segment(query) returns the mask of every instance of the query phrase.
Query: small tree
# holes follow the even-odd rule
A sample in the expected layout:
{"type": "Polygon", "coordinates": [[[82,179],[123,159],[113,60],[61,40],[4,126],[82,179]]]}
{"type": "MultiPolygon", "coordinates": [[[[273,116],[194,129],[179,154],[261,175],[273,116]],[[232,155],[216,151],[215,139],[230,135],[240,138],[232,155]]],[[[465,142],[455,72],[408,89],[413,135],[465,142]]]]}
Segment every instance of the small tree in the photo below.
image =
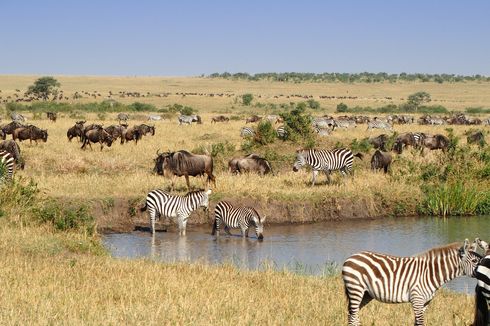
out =
{"type": "Polygon", "coordinates": [[[285,129],[289,139],[295,142],[301,142],[305,145],[309,144],[309,148],[315,145],[315,139],[311,125],[311,116],[305,113],[305,105],[298,105],[297,107],[289,112],[284,113],[280,114],[284,121],[285,129]]]}
{"type": "Polygon", "coordinates": [[[418,92],[408,96],[408,99],[407,104],[412,107],[413,107],[415,111],[423,104],[431,101],[431,97],[429,93],[425,92],[418,92]]]}
{"type": "Polygon", "coordinates": [[[35,81],[33,85],[29,86],[27,92],[28,94],[32,94],[44,100],[48,99],[51,94],[56,95],[58,92],[58,88],[60,84],[56,79],[50,76],[46,76],[40,78],[35,81]]]}
{"type": "Polygon", "coordinates": [[[348,111],[348,106],[346,104],[342,103],[341,103],[337,105],[336,112],[343,113],[348,111]]]}
{"type": "Polygon", "coordinates": [[[316,110],[320,109],[320,103],[317,101],[313,99],[309,99],[307,102],[308,105],[310,109],[316,110]]]}
{"type": "Polygon", "coordinates": [[[253,95],[249,93],[242,95],[242,101],[243,105],[248,106],[250,105],[253,100],[253,95]]]}

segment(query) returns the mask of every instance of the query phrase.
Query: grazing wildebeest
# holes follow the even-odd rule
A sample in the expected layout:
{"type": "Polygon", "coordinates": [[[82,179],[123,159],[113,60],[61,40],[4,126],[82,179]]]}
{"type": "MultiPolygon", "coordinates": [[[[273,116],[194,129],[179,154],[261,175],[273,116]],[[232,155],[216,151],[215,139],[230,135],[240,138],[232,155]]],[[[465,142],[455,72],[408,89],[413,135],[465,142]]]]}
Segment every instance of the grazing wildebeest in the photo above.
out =
{"type": "Polygon", "coordinates": [[[128,126],[127,124],[122,124],[118,125],[112,125],[104,129],[105,131],[111,135],[113,140],[115,140],[118,138],[122,139],[121,140],[121,144],[123,144],[123,137],[125,133],[128,126]]]}
{"type": "Polygon", "coordinates": [[[70,142],[74,137],[78,137],[80,142],[81,141],[82,141],[83,134],[84,124],[86,121],[77,121],[74,126],[70,127],[67,132],[67,137],[70,142]]]}
{"type": "Polygon", "coordinates": [[[477,131],[470,133],[467,137],[467,143],[469,144],[473,144],[475,143],[479,144],[483,144],[482,145],[486,143],[484,135],[482,131],[477,131]]]}
{"type": "MultiPolygon", "coordinates": [[[[165,171],[168,176],[185,176],[187,186],[190,191],[189,176],[200,176],[207,175],[207,184],[211,181],[216,185],[215,178],[213,174],[213,160],[211,156],[194,154],[188,152],[184,150],[182,150],[175,152],[160,153],[157,150],[157,158],[154,160],[155,162],[154,172],[156,172],[160,175],[165,175],[165,171]]],[[[172,189],[174,185],[174,180],[172,177],[172,189]]]]}
{"type": "Polygon", "coordinates": [[[121,143],[128,142],[133,140],[135,141],[135,145],[137,144],[140,139],[141,141],[142,135],[141,130],[137,127],[139,126],[134,126],[129,128],[128,128],[123,135],[122,140],[121,138],[121,143]]]}
{"type": "Polygon", "coordinates": [[[1,127],[2,131],[5,135],[12,134],[13,134],[14,130],[23,127],[25,127],[25,125],[21,124],[22,123],[15,121],[13,121],[1,127]]]}
{"type": "Polygon", "coordinates": [[[125,113],[118,113],[117,118],[117,119],[119,122],[120,125],[121,123],[121,121],[127,122],[129,119],[129,115],[125,113]]]}
{"type": "Polygon", "coordinates": [[[269,162],[265,159],[256,154],[250,154],[244,157],[233,158],[228,162],[230,172],[235,174],[242,173],[254,172],[259,174],[263,176],[264,175],[272,172],[272,168],[269,162]]]}
{"type": "Polygon", "coordinates": [[[389,136],[385,134],[382,134],[376,137],[369,138],[368,141],[375,149],[381,149],[382,151],[386,151],[386,145],[389,139],[389,136]]]}
{"type": "Polygon", "coordinates": [[[392,161],[391,153],[387,152],[383,152],[379,150],[376,150],[371,159],[371,168],[374,172],[375,171],[382,169],[384,170],[384,173],[387,173],[392,161]]]}
{"type": "Polygon", "coordinates": [[[57,113],[55,112],[46,112],[47,116],[47,118],[53,122],[56,122],[57,118],[57,113]]]}
{"type": "Polygon", "coordinates": [[[435,134],[437,135],[426,137],[424,138],[423,143],[424,146],[429,149],[432,150],[443,149],[441,150],[446,151],[449,146],[450,142],[448,138],[443,135],[439,134],[435,134]]]}
{"type": "Polygon", "coordinates": [[[142,125],[134,126],[137,127],[140,131],[142,136],[146,136],[149,132],[153,137],[155,134],[155,128],[154,126],[150,126],[145,124],[140,124],[142,125]]]}
{"type": "Polygon", "coordinates": [[[404,148],[408,146],[417,147],[417,143],[413,133],[409,132],[401,134],[396,138],[396,139],[393,145],[393,151],[398,152],[396,153],[401,154],[404,148]]]}
{"type": "Polygon", "coordinates": [[[91,143],[98,143],[102,146],[100,147],[101,152],[105,143],[108,147],[111,147],[113,140],[112,136],[102,128],[98,128],[96,129],[88,130],[84,135],[83,144],[81,148],[84,149],[88,143],[92,151],[92,148],[91,143]]]}
{"type": "Polygon", "coordinates": [[[185,115],[181,115],[178,117],[179,125],[186,124],[191,125],[193,121],[194,122],[197,122],[197,124],[202,124],[202,121],[200,116],[198,115],[191,115],[189,116],[185,115]]]}
{"type": "Polygon", "coordinates": [[[37,146],[37,140],[43,140],[41,141],[45,142],[47,141],[48,135],[47,130],[44,130],[37,127],[33,125],[29,125],[30,126],[15,129],[12,135],[13,136],[13,140],[17,140],[21,141],[29,139],[31,144],[32,144],[33,139],[35,142],[37,146]]]}
{"type": "Polygon", "coordinates": [[[213,117],[212,116],[211,123],[224,122],[229,122],[229,118],[222,115],[213,117]]]}
{"type": "Polygon", "coordinates": [[[252,116],[246,119],[246,123],[252,123],[260,121],[263,118],[256,115],[252,115],[252,116]]]}
{"type": "Polygon", "coordinates": [[[0,150],[4,150],[8,152],[14,157],[16,165],[23,169],[25,168],[25,164],[23,159],[21,157],[20,153],[21,151],[19,145],[13,140],[7,140],[0,142],[0,150]]]}

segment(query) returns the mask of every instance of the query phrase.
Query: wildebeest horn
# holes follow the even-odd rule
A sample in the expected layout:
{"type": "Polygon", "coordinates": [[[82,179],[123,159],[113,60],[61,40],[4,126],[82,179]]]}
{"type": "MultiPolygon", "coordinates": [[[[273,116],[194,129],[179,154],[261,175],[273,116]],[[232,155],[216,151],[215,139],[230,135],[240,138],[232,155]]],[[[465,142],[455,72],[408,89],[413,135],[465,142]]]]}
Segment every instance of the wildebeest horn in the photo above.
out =
{"type": "Polygon", "coordinates": [[[156,153],[158,157],[160,155],[159,151],[161,150],[159,149],[158,148],[156,153]]]}

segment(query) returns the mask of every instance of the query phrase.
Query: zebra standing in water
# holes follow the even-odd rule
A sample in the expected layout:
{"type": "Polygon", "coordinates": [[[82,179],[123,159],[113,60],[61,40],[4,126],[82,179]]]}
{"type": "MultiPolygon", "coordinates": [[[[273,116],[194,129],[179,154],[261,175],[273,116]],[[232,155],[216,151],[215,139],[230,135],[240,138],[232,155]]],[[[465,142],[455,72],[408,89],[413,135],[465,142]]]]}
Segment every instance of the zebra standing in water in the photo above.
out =
{"type": "Polygon", "coordinates": [[[255,231],[258,239],[263,240],[263,225],[265,221],[265,215],[262,219],[255,209],[251,207],[243,207],[239,206],[235,207],[227,201],[221,201],[216,205],[215,212],[215,220],[213,226],[212,235],[219,236],[219,232],[221,223],[225,225],[224,229],[227,234],[231,235],[229,228],[240,228],[243,237],[248,237],[248,232],[251,225],[255,226],[255,231]]]}
{"type": "Polygon", "coordinates": [[[480,262],[476,269],[475,276],[477,280],[477,285],[475,289],[475,314],[473,326],[486,326],[490,324],[489,308],[490,302],[490,252],[488,244],[478,239],[474,242],[478,242],[479,247],[486,250],[485,256],[480,262]]]}
{"type": "Polygon", "coordinates": [[[296,172],[305,165],[311,166],[313,173],[312,182],[312,186],[315,186],[315,181],[319,171],[324,171],[327,176],[328,183],[330,183],[330,172],[334,170],[340,170],[341,174],[345,176],[349,172],[352,170],[354,156],[362,159],[362,154],[360,153],[353,155],[352,150],[344,148],[338,148],[340,149],[326,150],[305,149],[296,151],[297,157],[293,167],[293,171],[296,172]]]}
{"type": "Polygon", "coordinates": [[[8,181],[12,179],[14,171],[15,165],[15,160],[14,156],[10,153],[6,151],[2,150],[0,150],[0,164],[4,168],[0,170],[0,183],[1,185],[4,181],[8,181]]]}
{"type": "Polygon", "coordinates": [[[149,192],[146,199],[145,206],[140,209],[141,213],[147,209],[150,219],[152,235],[155,233],[155,221],[157,217],[170,218],[176,218],[179,226],[180,235],[186,236],[186,226],[189,215],[194,211],[200,207],[204,207],[207,211],[209,204],[209,195],[211,194],[211,190],[203,191],[204,190],[189,192],[185,196],[171,195],[160,189],[156,189],[149,192]]]}
{"type": "Polygon", "coordinates": [[[242,127],[240,131],[240,136],[244,138],[247,137],[251,137],[255,136],[255,131],[250,127],[242,127]]]}
{"type": "Polygon", "coordinates": [[[360,325],[359,310],[373,299],[388,303],[396,303],[411,302],[415,317],[415,325],[424,325],[424,313],[428,304],[433,298],[437,289],[449,281],[459,276],[466,275],[472,277],[481,258],[482,257],[470,250],[470,242],[466,239],[462,247],[460,243],[455,243],[442,247],[432,249],[416,256],[408,257],[400,257],[370,252],[362,252],[351,256],[343,263],[342,276],[348,301],[348,319],[349,325],[360,325]]]}

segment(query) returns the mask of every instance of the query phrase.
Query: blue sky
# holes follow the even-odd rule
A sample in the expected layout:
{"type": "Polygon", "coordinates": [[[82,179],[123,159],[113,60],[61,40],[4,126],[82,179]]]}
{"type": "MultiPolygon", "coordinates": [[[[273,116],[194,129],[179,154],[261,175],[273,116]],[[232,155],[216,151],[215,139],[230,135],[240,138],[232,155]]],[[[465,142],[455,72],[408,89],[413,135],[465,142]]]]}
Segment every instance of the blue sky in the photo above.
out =
{"type": "Polygon", "coordinates": [[[197,75],[215,72],[355,72],[409,72],[471,74],[490,75],[490,1],[437,1],[433,0],[393,1],[310,1],[306,0],[298,1],[118,1],[114,0],[96,1],[42,1],[0,0],[0,74],[56,74],[79,75],[173,75],[197,75]]]}

